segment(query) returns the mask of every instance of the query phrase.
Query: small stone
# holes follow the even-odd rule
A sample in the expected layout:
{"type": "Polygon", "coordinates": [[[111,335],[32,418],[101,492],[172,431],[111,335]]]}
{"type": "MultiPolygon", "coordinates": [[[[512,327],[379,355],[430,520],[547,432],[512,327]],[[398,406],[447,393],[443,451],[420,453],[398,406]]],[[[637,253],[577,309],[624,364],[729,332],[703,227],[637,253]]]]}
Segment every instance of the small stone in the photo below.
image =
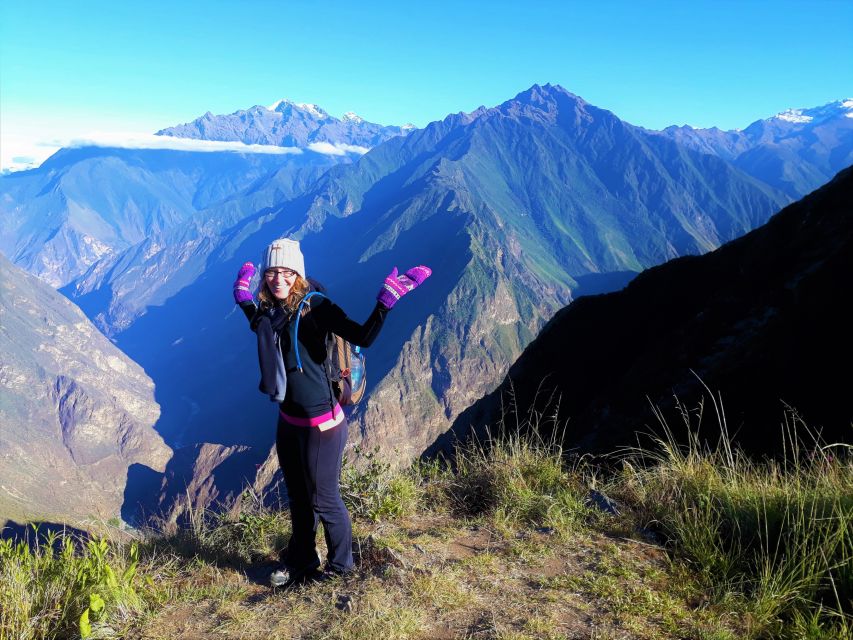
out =
{"type": "Polygon", "coordinates": [[[336,604],[336,608],[347,613],[353,613],[355,605],[353,597],[349,595],[343,594],[338,596],[338,599],[336,604]]]}
{"type": "Polygon", "coordinates": [[[591,489],[585,502],[589,506],[593,506],[606,513],[613,515],[619,515],[619,510],[618,506],[615,501],[604,494],[594,489],[591,489]]]}

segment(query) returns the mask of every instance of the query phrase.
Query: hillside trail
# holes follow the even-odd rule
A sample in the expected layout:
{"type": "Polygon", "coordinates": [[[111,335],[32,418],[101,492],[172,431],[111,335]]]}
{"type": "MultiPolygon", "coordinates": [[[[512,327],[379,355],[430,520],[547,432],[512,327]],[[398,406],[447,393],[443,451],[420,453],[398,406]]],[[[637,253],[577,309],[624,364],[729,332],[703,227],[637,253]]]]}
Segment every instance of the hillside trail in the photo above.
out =
{"type": "Polygon", "coordinates": [[[269,562],[239,569],[200,563],[197,568],[174,578],[173,597],[130,634],[130,638],[187,640],[245,638],[293,639],[302,638],[428,638],[432,640],[463,638],[578,638],[601,639],[733,637],[730,622],[708,607],[708,600],[654,542],[586,529],[563,535],[546,528],[497,531],[481,524],[462,521],[447,515],[422,514],[377,524],[356,523],[355,544],[357,571],[353,578],[310,583],[284,591],[268,588],[269,562]]]}

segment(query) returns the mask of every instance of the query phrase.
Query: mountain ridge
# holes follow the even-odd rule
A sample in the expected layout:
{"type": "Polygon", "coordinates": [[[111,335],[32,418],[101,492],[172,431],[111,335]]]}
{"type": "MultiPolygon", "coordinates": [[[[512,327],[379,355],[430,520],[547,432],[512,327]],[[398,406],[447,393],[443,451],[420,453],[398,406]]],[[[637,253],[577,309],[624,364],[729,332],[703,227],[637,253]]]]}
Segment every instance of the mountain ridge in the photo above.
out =
{"type": "MultiPolygon", "coordinates": [[[[789,436],[810,439],[810,432],[821,432],[825,442],[852,442],[851,411],[845,405],[844,384],[824,362],[828,354],[842,362],[853,356],[853,342],[849,337],[850,312],[836,303],[853,273],[852,250],[853,166],[839,173],[830,183],[776,214],[768,223],[706,255],[681,257],[643,272],[621,291],[580,299],[558,312],[510,369],[501,386],[462,414],[437,448],[466,433],[470,424],[477,428],[503,420],[513,423],[515,411],[505,414],[508,397],[520,412],[533,411],[566,425],[564,446],[600,453],[637,444],[637,432],[660,432],[661,426],[642,422],[641,415],[651,417],[647,403],[669,409],[674,395],[687,408],[699,403],[709,388],[722,399],[732,439],[757,455],[779,451],[784,440],[765,424],[768,416],[785,414],[789,436]],[[673,301],[671,291],[679,291],[678,299],[673,301]]],[[[705,425],[702,433],[712,443],[719,435],[719,427],[705,425]]],[[[671,427],[675,437],[685,438],[679,425],[671,427]]]]}
{"type": "Polygon", "coordinates": [[[161,129],[155,134],[178,137],[225,141],[239,141],[248,144],[263,144],[287,147],[306,147],[313,143],[347,144],[360,148],[362,152],[392,137],[406,134],[414,128],[410,125],[398,126],[371,123],[350,112],[339,120],[315,104],[297,103],[283,98],[269,107],[258,105],[229,114],[215,115],[208,111],[202,116],[190,122],[161,129]]]}
{"type": "Polygon", "coordinates": [[[717,128],[668,127],[658,133],[689,147],[723,158],[747,173],[783,191],[791,198],[799,198],[827,182],[842,169],[853,163],[853,99],[843,99],[812,108],[788,109],[768,118],[757,120],[743,129],[724,131],[717,128]]]}

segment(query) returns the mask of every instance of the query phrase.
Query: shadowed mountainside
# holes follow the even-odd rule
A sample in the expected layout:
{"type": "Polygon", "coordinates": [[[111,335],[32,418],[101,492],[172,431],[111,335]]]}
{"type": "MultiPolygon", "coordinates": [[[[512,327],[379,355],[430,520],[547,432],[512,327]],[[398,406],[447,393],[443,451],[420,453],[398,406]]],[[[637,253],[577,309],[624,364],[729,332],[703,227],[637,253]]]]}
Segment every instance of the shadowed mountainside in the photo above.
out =
{"type": "MultiPolygon", "coordinates": [[[[848,400],[850,376],[845,371],[853,356],[851,305],[845,303],[853,276],[853,168],[847,168],[824,187],[775,215],[767,224],[705,256],[680,258],[642,273],[620,292],[581,298],[557,313],[513,366],[503,384],[456,419],[453,430],[436,443],[435,449],[474,427],[497,423],[512,394],[518,407],[551,413],[559,397],[559,421],[567,421],[565,443],[587,451],[604,452],[636,444],[636,431],[647,432],[657,428],[648,403],[670,407],[674,395],[691,408],[704,392],[697,376],[722,397],[730,434],[752,453],[770,453],[782,445],[780,426],[786,404],[795,409],[810,428],[821,431],[826,442],[852,441],[853,408],[848,400]]],[[[706,415],[704,435],[715,440],[715,419],[706,415]]],[[[801,421],[787,421],[797,430],[805,428],[801,421]]],[[[504,422],[513,424],[516,416],[508,414],[504,422]]]]}

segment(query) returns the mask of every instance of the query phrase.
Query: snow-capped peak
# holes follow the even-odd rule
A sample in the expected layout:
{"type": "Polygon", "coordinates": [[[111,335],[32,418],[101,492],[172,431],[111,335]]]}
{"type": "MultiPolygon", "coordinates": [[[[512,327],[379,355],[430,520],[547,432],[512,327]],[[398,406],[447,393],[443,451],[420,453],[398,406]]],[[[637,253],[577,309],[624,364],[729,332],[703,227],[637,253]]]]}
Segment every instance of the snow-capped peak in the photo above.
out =
{"type": "Polygon", "coordinates": [[[283,111],[282,105],[289,105],[309,114],[313,117],[321,119],[324,119],[329,117],[325,111],[317,105],[312,103],[298,103],[285,98],[282,98],[266,108],[271,111],[283,111]]]}
{"type": "Polygon", "coordinates": [[[844,116],[853,118],[853,97],[848,99],[840,100],[817,107],[812,108],[788,109],[774,116],[774,119],[780,120],[796,124],[817,123],[827,120],[834,117],[844,116]]]}
{"type": "Polygon", "coordinates": [[[347,111],[342,119],[345,122],[351,122],[355,124],[360,124],[365,121],[361,116],[356,113],[352,111],[347,111]]]}
{"type": "Polygon", "coordinates": [[[788,109],[776,115],[775,118],[781,120],[793,123],[807,123],[813,121],[813,116],[806,115],[803,113],[804,109],[788,109]]]}
{"type": "Polygon", "coordinates": [[[293,104],[288,99],[284,98],[279,100],[278,100],[274,103],[266,108],[271,111],[276,111],[281,104],[293,104]]]}
{"type": "Polygon", "coordinates": [[[295,103],[295,107],[296,106],[304,111],[306,111],[311,115],[317,118],[324,118],[328,116],[328,114],[315,104],[311,103],[295,103]]]}

